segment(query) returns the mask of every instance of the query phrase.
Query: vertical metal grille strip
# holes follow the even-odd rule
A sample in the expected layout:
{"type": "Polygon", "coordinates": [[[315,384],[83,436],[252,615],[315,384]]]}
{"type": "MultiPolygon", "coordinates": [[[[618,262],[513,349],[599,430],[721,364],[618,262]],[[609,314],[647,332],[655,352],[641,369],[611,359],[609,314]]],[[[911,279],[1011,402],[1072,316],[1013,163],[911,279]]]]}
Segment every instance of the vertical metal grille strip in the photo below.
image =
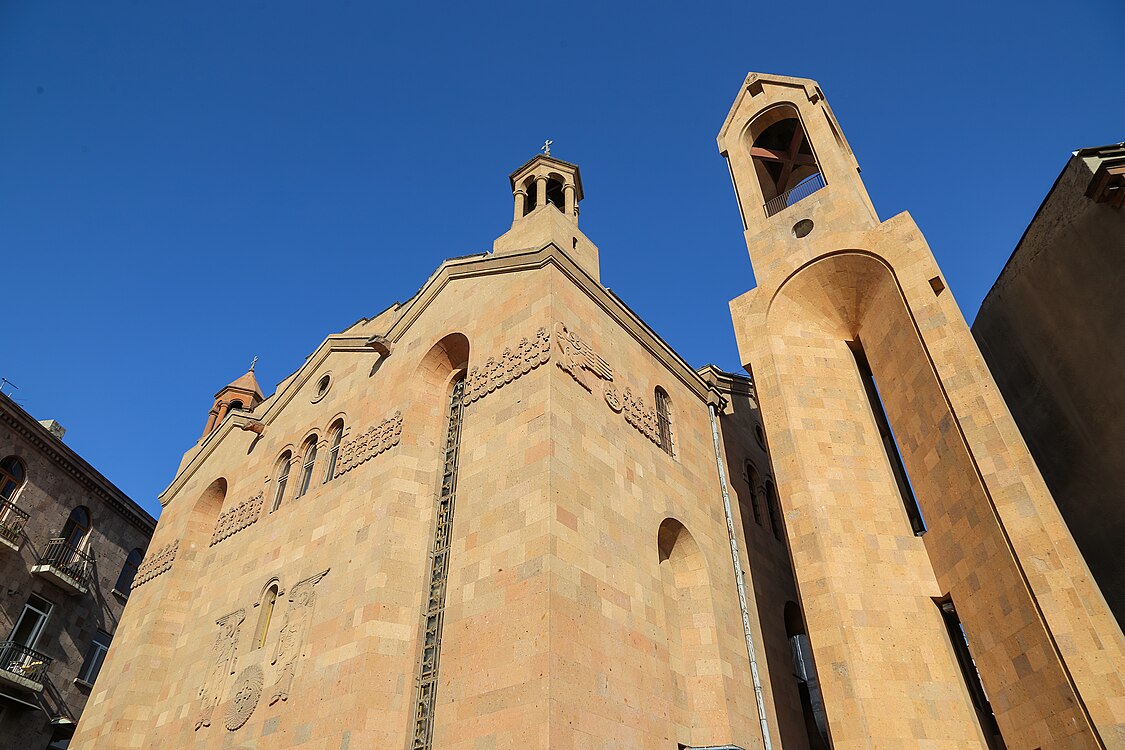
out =
{"type": "Polygon", "coordinates": [[[464,380],[464,376],[454,384],[450,402],[448,423],[443,449],[444,461],[440,488],[436,502],[434,537],[430,555],[431,566],[427,599],[425,604],[423,637],[418,668],[415,717],[410,750],[431,750],[442,630],[449,566],[449,556],[453,522],[460,436],[463,410],[464,380]]]}

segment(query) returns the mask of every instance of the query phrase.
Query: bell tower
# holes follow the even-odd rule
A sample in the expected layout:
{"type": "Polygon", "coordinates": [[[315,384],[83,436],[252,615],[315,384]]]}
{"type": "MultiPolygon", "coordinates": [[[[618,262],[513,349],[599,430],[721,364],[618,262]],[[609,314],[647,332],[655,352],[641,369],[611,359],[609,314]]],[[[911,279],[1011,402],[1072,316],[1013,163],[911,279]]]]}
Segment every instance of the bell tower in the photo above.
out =
{"type": "Polygon", "coordinates": [[[208,419],[201,439],[206,437],[221,424],[226,415],[232,410],[243,411],[251,411],[264,400],[261,390],[254,373],[257,356],[247,372],[215,394],[213,407],[209,412],[208,419]]]}
{"type": "Polygon", "coordinates": [[[595,279],[599,279],[598,249],[578,228],[580,202],[583,198],[582,182],[578,166],[552,157],[548,143],[543,147],[546,153],[538,154],[515,171],[509,176],[513,197],[513,220],[511,228],[494,242],[494,253],[499,254],[538,249],[553,242],[595,279]]]}
{"type": "Polygon", "coordinates": [[[771,446],[787,537],[833,747],[914,747],[924,740],[958,748],[1109,747],[1125,742],[1125,689],[1117,675],[1125,673],[1125,640],[1093,580],[1016,428],[921,232],[907,212],[880,222],[859,176],[858,162],[816,81],[753,72],[745,80],[718,136],[719,153],[727,159],[758,287],[730,302],[742,363],[753,373],[771,446]]]}

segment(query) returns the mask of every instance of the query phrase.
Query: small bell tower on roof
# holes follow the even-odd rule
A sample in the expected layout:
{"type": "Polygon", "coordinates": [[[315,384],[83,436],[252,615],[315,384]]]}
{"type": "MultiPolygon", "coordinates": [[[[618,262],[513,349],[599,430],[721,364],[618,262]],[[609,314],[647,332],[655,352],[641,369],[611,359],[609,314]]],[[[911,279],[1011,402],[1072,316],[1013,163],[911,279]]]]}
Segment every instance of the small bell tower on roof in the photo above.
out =
{"type": "Polygon", "coordinates": [[[254,357],[248,371],[215,394],[214,404],[209,413],[208,420],[201,439],[207,437],[222,421],[231,410],[251,411],[265,399],[254,374],[257,357],[254,357]]]}
{"type": "Polygon", "coordinates": [[[501,254],[538,249],[553,243],[565,252],[595,279],[599,278],[598,248],[578,229],[579,205],[584,196],[580,172],[577,165],[552,157],[549,151],[553,141],[547,140],[542,148],[543,153],[537,155],[509,175],[514,205],[512,228],[494,242],[494,253],[501,254]]]}

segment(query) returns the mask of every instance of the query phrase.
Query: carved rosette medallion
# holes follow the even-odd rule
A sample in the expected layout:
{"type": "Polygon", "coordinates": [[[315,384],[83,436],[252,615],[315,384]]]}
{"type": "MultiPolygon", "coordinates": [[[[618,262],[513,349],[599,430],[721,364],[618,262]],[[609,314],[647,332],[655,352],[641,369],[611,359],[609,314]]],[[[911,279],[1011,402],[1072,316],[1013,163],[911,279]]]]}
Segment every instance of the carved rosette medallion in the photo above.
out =
{"type": "Polygon", "coordinates": [[[242,727],[248,720],[259,702],[264,684],[264,674],[262,668],[257,665],[250,665],[240,674],[234,685],[234,693],[228,706],[224,720],[224,724],[229,731],[234,731],[242,727]]]}
{"type": "Polygon", "coordinates": [[[620,413],[624,407],[620,396],[616,388],[612,385],[606,385],[604,391],[604,397],[607,404],[615,413],[620,413]]]}

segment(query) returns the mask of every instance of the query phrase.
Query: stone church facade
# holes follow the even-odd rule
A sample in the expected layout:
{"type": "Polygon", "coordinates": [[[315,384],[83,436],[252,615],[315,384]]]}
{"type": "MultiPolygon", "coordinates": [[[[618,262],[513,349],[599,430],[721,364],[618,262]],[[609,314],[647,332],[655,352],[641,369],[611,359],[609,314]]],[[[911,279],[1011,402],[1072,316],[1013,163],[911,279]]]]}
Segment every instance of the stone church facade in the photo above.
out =
{"type": "Polygon", "coordinates": [[[718,139],[733,175],[759,288],[731,303],[743,361],[755,379],[688,365],[599,281],[598,247],[577,228],[583,187],[577,166],[540,154],[512,174],[514,222],[489,253],[446,260],[414,297],[327,339],[266,399],[251,371],[218,393],[206,429],[161,497],[163,512],[121,625],[73,741],[74,748],[581,748],[1122,747],[1125,743],[1125,643],[1003,405],[924,241],[906,214],[879,223],[837,123],[813,81],[750,75],[718,139]]]}

